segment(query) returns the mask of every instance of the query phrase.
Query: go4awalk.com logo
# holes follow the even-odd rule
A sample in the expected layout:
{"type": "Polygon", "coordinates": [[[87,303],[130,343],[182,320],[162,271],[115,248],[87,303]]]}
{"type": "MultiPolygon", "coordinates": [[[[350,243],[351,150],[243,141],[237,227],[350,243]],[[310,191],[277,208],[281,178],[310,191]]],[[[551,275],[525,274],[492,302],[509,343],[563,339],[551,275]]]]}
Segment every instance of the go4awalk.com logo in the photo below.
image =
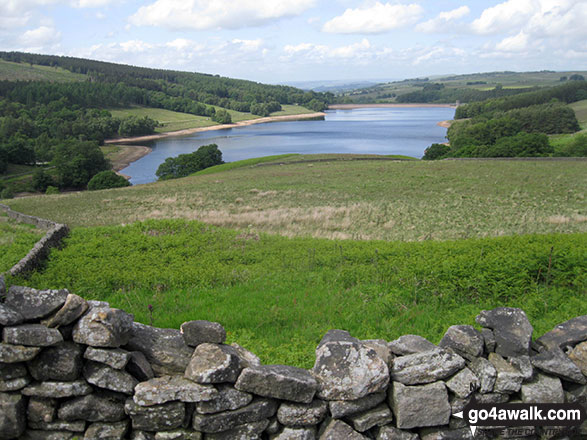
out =
{"type": "Polygon", "coordinates": [[[468,424],[474,437],[478,428],[493,429],[524,428],[533,427],[554,427],[558,429],[580,427],[587,419],[587,414],[581,403],[549,404],[509,403],[505,404],[480,404],[473,400],[460,412],[453,415],[465,420],[468,424]]]}

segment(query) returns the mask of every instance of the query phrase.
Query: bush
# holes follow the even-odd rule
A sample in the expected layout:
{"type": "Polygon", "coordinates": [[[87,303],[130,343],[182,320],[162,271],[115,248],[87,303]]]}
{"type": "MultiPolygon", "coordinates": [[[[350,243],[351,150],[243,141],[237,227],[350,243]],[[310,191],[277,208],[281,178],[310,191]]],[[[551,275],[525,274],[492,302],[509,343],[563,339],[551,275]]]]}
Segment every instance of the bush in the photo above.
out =
{"type": "Polygon", "coordinates": [[[7,187],[0,192],[0,199],[10,199],[14,198],[14,194],[11,188],[9,187],[7,187]]]}
{"type": "Polygon", "coordinates": [[[230,114],[227,110],[223,109],[218,109],[212,117],[212,120],[219,123],[220,124],[228,124],[232,123],[231,115],[230,114]]]}
{"type": "Polygon", "coordinates": [[[543,134],[529,133],[521,132],[514,136],[504,137],[498,140],[496,144],[490,147],[484,152],[483,156],[488,157],[535,157],[546,156],[553,152],[553,147],[549,144],[548,137],[543,134]]]}
{"type": "Polygon", "coordinates": [[[88,141],[82,142],[70,139],[64,141],[56,146],[53,163],[56,167],[57,171],[59,186],[62,187],[84,188],[92,177],[101,171],[110,169],[110,163],[104,156],[97,143],[93,141],[88,141]]]}
{"type": "Polygon", "coordinates": [[[555,152],[555,156],[587,157],[587,134],[578,134],[573,137],[571,141],[567,144],[556,148],[555,152]]]}
{"type": "Polygon", "coordinates": [[[58,188],[54,186],[48,186],[46,189],[45,194],[48,195],[53,195],[60,194],[60,192],[58,188]]]}
{"type": "Polygon", "coordinates": [[[157,177],[162,180],[184,177],[206,168],[224,163],[222,159],[222,153],[216,144],[201,146],[197,151],[187,154],[182,154],[176,157],[167,158],[158,168],[156,172],[157,177]]]}
{"type": "Polygon", "coordinates": [[[88,190],[100,190],[113,188],[126,187],[131,185],[129,181],[122,176],[117,174],[111,170],[107,170],[97,173],[88,183],[88,190]]]}
{"type": "Polygon", "coordinates": [[[447,155],[450,151],[450,146],[445,144],[441,144],[435,143],[426,149],[424,153],[423,160],[436,160],[441,158],[447,155]]]}
{"type": "Polygon", "coordinates": [[[33,174],[32,181],[32,185],[35,190],[41,192],[45,192],[49,186],[55,185],[53,179],[48,173],[46,173],[44,169],[37,169],[33,174]]]}

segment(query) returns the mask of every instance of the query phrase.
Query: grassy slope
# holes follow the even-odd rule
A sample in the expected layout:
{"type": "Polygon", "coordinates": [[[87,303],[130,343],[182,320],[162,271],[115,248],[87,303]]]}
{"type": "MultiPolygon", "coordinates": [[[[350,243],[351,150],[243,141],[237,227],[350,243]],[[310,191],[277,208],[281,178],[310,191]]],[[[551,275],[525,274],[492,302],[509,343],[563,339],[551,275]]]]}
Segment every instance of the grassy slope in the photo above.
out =
{"type": "MultiPolygon", "coordinates": [[[[430,239],[443,240],[518,234],[564,232],[587,232],[586,201],[587,183],[585,162],[451,161],[428,162],[424,161],[330,161],[240,168],[229,171],[115,190],[78,193],[47,197],[32,197],[7,201],[14,209],[76,226],[114,225],[148,219],[177,218],[200,220],[216,225],[291,236],[309,236],[331,238],[402,240],[407,241],[430,239]]],[[[284,160],[296,161],[306,158],[313,161],[314,156],[295,156],[284,160]]]]}
{"type": "Polygon", "coordinates": [[[87,76],[70,72],[62,68],[36,65],[31,65],[24,63],[17,63],[0,60],[0,80],[17,81],[15,80],[36,81],[40,80],[47,81],[67,82],[72,81],[85,81],[87,76]]]}
{"type": "Polygon", "coordinates": [[[553,146],[558,147],[563,146],[571,142],[574,136],[579,133],[583,134],[587,132],[587,100],[582,100],[569,105],[575,112],[578,121],[581,128],[581,131],[571,134],[563,134],[553,135],[549,136],[550,142],[553,146]]]}
{"type": "Polygon", "coordinates": [[[4,214],[0,212],[0,273],[5,272],[24,257],[33,246],[42,236],[43,232],[29,225],[21,224],[15,222],[11,220],[4,214]]]}

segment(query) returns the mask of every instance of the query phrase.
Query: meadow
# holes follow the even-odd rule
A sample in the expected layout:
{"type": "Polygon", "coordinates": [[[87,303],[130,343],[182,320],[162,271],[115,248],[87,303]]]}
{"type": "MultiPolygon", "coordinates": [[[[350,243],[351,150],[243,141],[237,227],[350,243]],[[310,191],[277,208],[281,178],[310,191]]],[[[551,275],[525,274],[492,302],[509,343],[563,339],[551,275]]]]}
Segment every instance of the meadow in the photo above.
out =
{"type": "Polygon", "coordinates": [[[73,73],[65,69],[58,67],[43,66],[34,64],[9,62],[0,59],[0,80],[4,80],[13,81],[17,80],[28,81],[53,81],[60,82],[83,81],[87,80],[87,76],[79,74],[73,73]]]}
{"type": "Polygon", "coordinates": [[[0,274],[8,270],[24,257],[34,245],[43,235],[44,231],[39,230],[32,226],[15,222],[7,217],[4,213],[0,213],[0,274]]]}

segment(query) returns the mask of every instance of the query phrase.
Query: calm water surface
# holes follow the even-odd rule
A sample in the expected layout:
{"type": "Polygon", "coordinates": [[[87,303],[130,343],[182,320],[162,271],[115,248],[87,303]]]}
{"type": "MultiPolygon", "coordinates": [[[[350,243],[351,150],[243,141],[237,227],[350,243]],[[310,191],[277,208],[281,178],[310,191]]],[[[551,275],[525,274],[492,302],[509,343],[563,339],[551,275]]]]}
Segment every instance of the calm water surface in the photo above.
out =
{"type": "Polygon", "coordinates": [[[141,184],[156,181],[155,172],[160,164],[168,157],[193,152],[203,145],[216,143],[223,154],[224,162],[230,162],[250,158],[279,154],[292,153],[313,154],[318,153],[395,154],[422,157],[425,149],[433,143],[445,142],[446,129],[436,125],[440,121],[453,119],[455,110],[451,108],[364,108],[360,109],[328,111],[324,121],[297,121],[261,124],[225,130],[208,131],[187,136],[162,139],[146,144],[153,149],[152,153],[140,159],[121,171],[125,174],[131,176],[131,184],[141,184]]]}

